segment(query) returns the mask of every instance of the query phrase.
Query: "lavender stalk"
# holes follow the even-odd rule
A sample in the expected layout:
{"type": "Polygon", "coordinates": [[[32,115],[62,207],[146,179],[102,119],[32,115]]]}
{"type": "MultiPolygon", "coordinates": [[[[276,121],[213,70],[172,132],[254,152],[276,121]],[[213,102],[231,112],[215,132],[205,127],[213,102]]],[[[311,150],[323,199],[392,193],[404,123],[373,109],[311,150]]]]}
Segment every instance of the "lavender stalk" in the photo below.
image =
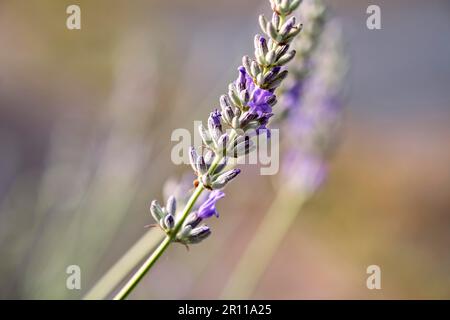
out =
{"type": "MultiPolygon", "coordinates": [[[[289,102],[285,107],[289,112],[289,116],[283,123],[283,129],[289,132],[287,144],[289,148],[285,156],[278,193],[271,207],[265,216],[230,277],[222,294],[222,298],[244,299],[250,296],[270,261],[303,205],[316,191],[324,181],[326,174],[326,162],[335,143],[341,110],[340,105],[340,92],[346,67],[343,59],[339,27],[333,22],[327,22],[318,49],[314,55],[314,66],[308,78],[303,77],[303,72],[296,73],[297,79],[305,89],[304,94],[292,96],[282,101],[289,102]]],[[[289,88],[296,89],[295,85],[289,88]]],[[[284,94],[289,94],[288,89],[284,94]]]]}
{"type": "Polygon", "coordinates": [[[273,13],[270,22],[262,15],[259,20],[264,36],[255,35],[255,58],[243,56],[243,66],[238,68],[239,74],[238,79],[229,85],[228,94],[220,97],[220,110],[215,110],[210,114],[206,127],[201,125],[199,129],[204,145],[199,152],[193,146],[190,151],[190,163],[197,177],[195,181],[196,188],[181,212],[176,212],[176,198],[171,196],[164,208],[155,201],[151,204],[151,213],[166,236],[162,242],[113,299],[117,300],[126,298],[173,241],[188,245],[198,243],[210,236],[212,230],[202,221],[216,214],[215,203],[226,195],[221,190],[240,173],[240,169],[229,169],[233,165],[230,159],[236,158],[248,154],[253,149],[251,137],[267,130],[268,122],[273,115],[272,107],[278,102],[274,93],[288,74],[283,68],[295,55],[295,50],[289,50],[291,41],[301,32],[301,25],[296,23],[295,17],[288,17],[300,4],[302,0],[270,0],[273,13]],[[206,189],[210,192],[206,200],[194,211],[198,199],[206,189]]]}

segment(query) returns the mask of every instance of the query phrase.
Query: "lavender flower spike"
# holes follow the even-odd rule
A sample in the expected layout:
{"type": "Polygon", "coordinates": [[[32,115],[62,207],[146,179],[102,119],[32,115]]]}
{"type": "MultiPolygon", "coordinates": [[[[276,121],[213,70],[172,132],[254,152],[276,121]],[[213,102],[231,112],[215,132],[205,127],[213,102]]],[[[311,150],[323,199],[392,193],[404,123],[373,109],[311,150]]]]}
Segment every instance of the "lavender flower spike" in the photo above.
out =
{"type": "MultiPolygon", "coordinates": [[[[273,109],[277,101],[275,92],[287,75],[287,70],[283,69],[285,64],[295,56],[295,50],[288,51],[293,38],[301,31],[301,25],[296,23],[296,19],[288,16],[297,8],[301,1],[297,0],[272,0],[271,4],[274,11],[272,19],[269,23],[262,15],[260,19],[260,25],[265,35],[256,34],[254,43],[255,57],[243,56],[242,65],[238,69],[238,78],[228,85],[228,94],[222,95],[219,100],[220,110],[216,110],[211,113],[207,122],[208,131],[202,124],[199,128],[203,143],[209,150],[214,152],[214,160],[208,165],[207,170],[199,170],[198,165],[193,165],[198,180],[207,190],[222,189],[231,178],[225,180],[220,171],[227,167],[227,161],[218,166],[219,162],[227,155],[234,158],[246,155],[254,149],[249,145],[241,145],[239,152],[235,152],[238,145],[237,140],[254,134],[259,134],[264,131],[270,134],[268,127],[271,118],[274,114],[273,109]],[[224,133],[227,128],[232,130],[230,134],[224,133]]],[[[234,171],[232,178],[238,173],[234,171]]]]}
{"type": "MultiPolygon", "coordinates": [[[[195,212],[199,220],[203,219],[215,214],[215,202],[225,194],[215,191],[223,188],[240,173],[239,169],[230,168],[225,172],[225,168],[229,167],[228,158],[236,158],[250,153],[255,147],[249,138],[254,135],[265,131],[270,134],[268,127],[270,120],[274,114],[273,109],[277,102],[275,91],[286,77],[288,72],[284,68],[285,64],[293,58],[296,50],[289,50],[291,42],[301,29],[301,25],[296,23],[296,19],[288,16],[300,5],[301,0],[271,0],[271,5],[274,12],[270,22],[264,16],[260,16],[260,24],[264,35],[257,34],[254,41],[255,57],[244,56],[242,60],[243,65],[238,68],[238,78],[229,84],[228,94],[222,95],[219,100],[220,110],[215,110],[209,114],[206,127],[200,124],[199,130],[203,143],[206,148],[202,148],[198,151],[192,147],[189,153],[191,165],[197,177],[195,181],[196,187],[212,191],[210,197],[195,212]],[[230,133],[225,129],[231,129],[230,133]]],[[[183,217],[176,217],[175,229],[176,235],[174,241],[183,241],[190,233],[183,229],[180,234],[181,226],[188,217],[193,217],[188,211],[183,217]]],[[[173,228],[169,225],[162,228],[167,232],[171,233],[173,228]]],[[[192,205],[191,210],[196,206],[192,205]]],[[[195,228],[191,223],[190,227],[195,228]]]]}
{"type": "MultiPolygon", "coordinates": [[[[242,60],[243,67],[239,69],[239,77],[229,85],[227,95],[221,97],[219,101],[221,110],[215,110],[210,116],[207,124],[208,130],[202,124],[199,129],[204,145],[201,149],[201,153],[197,155],[195,149],[190,149],[190,159],[191,165],[197,177],[194,182],[195,189],[183,209],[175,217],[174,226],[170,217],[159,221],[162,228],[166,234],[165,238],[152,254],[118,293],[114,299],[122,299],[126,298],[143,276],[154,264],[168,247],[171,242],[196,243],[202,240],[210,234],[209,228],[196,229],[193,225],[185,224],[192,218],[199,220],[217,214],[215,203],[224,196],[223,192],[216,190],[224,186],[222,179],[229,181],[237,175],[238,171],[233,171],[225,177],[221,175],[226,168],[235,165],[227,160],[231,150],[232,157],[237,157],[251,152],[252,148],[246,143],[240,145],[235,142],[254,133],[256,129],[266,128],[273,113],[273,108],[277,100],[275,94],[276,90],[287,75],[287,71],[282,69],[287,62],[296,54],[294,50],[289,51],[289,45],[301,30],[301,25],[296,23],[294,18],[288,16],[300,5],[301,0],[270,0],[273,13],[272,22],[261,16],[259,20],[264,36],[258,35],[255,38],[255,58],[244,56],[242,60]],[[196,213],[196,218],[191,212],[204,190],[212,191],[209,198],[201,205],[196,213]],[[208,155],[206,162],[204,152],[213,152],[212,156],[208,155]],[[227,137],[223,136],[225,128],[230,132],[227,137]]],[[[158,218],[157,214],[153,215],[158,218]]]]}

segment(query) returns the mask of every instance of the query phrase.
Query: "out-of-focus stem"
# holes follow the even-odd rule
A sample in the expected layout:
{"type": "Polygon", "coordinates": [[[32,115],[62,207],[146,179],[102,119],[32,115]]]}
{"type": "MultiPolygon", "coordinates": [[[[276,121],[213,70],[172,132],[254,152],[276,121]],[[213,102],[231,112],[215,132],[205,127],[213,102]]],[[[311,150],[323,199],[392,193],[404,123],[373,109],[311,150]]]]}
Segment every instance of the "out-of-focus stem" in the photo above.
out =
{"type": "Polygon", "coordinates": [[[280,189],[270,208],[264,217],[253,237],[242,255],[238,260],[238,264],[232,272],[221,295],[221,299],[246,299],[250,297],[271,260],[294,221],[299,211],[307,199],[307,197],[303,197],[297,193],[293,194],[280,189]]]}
{"type": "Polygon", "coordinates": [[[132,270],[140,263],[159,242],[163,240],[163,235],[159,229],[151,229],[144,234],[100,279],[89,292],[85,295],[84,299],[88,300],[105,299],[132,270]]]}

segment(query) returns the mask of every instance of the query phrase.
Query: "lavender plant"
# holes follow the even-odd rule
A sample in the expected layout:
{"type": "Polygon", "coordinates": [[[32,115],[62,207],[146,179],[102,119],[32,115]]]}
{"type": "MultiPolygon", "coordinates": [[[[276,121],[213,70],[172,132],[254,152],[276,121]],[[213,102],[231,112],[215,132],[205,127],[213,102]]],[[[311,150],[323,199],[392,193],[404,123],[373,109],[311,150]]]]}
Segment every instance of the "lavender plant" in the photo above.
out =
{"type": "Polygon", "coordinates": [[[170,195],[164,207],[154,200],[149,208],[157,224],[166,235],[162,242],[113,299],[125,299],[173,241],[188,245],[201,242],[211,234],[211,230],[203,221],[218,214],[214,204],[225,195],[222,189],[241,172],[233,167],[232,159],[248,154],[254,147],[251,137],[268,131],[267,125],[273,114],[272,109],[277,101],[275,92],[289,72],[283,67],[296,55],[296,50],[290,50],[291,41],[301,32],[301,26],[291,14],[300,4],[302,0],[270,0],[273,15],[269,21],[262,14],[258,19],[264,35],[256,35],[254,40],[255,57],[243,56],[242,65],[238,68],[239,74],[237,80],[229,84],[228,93],[220,97],[220,110],[216,109],[209,116],[206,127],[200,124],[199,131],[204,143],[200,150],[190,147],[190,162],[196,176],[195,187],[183,210],[177,212],[177,201],[175,196],[170,195]],[[206,189],[209,193],[205,200],[198,206],[199,198],[206,189]]]}
{"type": "Polygon", "coordinates": [[[330,21],[326,27],[317,53],[314,58],[315,62],[314,73],[304,84],[305,94],[295,102],[286,106],[293,112],[286,120],[285,126],[292,134],[286,137],[289,148],[285,151],[283,169],[281,173],[287,187],[307,195],[313,194],[326,178],[327,163],[335,148],[341,122],[342,110],[342,89],[347,67],[344,57],[342,45],[342,38],[339,24],[335,21],[330,21]]]}
{"type": "MultiPolygon", "coordinates": [[[[339,26],[334,20],[326,23],[317,48],[312,57],[310,63],[311,72],[305,78],[304,63],[299,64],[299,72],[295,73],[294,82],[283,92],[289,99],[282,99],[285,103],[284,108],[289,111],[289,116],[282,123],[282,129],[290,132],[286,137],[287,147],[280,177],[282,182],[277,189],[278,193],[273,203],[231,275],[223,292],[223,298],[246,298],[250,295],[273,255],[303,205],[323,182],[326,176],[326,162],[335,144],[341,116],[341,90],[346,68],[346,64],[343,58],[342,41],[339,26]],[[298,88],[304,88],[303,94],[299,94],[298,88]]],[[[319,1],[311,0],[310,3],[320,5],[319,1]]]]}

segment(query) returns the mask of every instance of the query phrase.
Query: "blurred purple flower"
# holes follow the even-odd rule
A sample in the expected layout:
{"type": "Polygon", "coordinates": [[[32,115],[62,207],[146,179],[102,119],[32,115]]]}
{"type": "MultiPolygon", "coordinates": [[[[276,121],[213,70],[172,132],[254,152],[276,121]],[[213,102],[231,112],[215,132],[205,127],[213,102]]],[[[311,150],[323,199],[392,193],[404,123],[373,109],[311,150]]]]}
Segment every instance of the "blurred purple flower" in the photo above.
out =
{"type": "Polygon", "coordinates": [[[327,176],[327,167],[325,161],[321,157],[305,153],[298,150],[290,150],[285,156],[283,169],[284,177],[289,181],[285,181],[294,189],[301,190],[310,194],[314,193],[324,182],[327,176]]]}
{"type": "Polygon", "coordinates": [[[294,81],[287,89],[283,94],[283,107],[289,111],[296,108],[300,103],[300,99],[302,95],[303,90],[303,82],[299,81],[294,81]]]}
{"type": "Polygon", "coordinates": [[[284,124],[284,129],[290,133],[286,136],[289,141],[289,148],[284,156],[283,173],[283,179],[289,183],[294,188],[311,193],[315,192],[325,180],[327,173],[326,164],[336,142],[342,110],[341,91],[343,79],[345,75],[345,63],[341,50],[341,41],[339,30],[332,24],[326,26],[319,46],[309,65],[312,68],[309,73],[301,72],[284,91],[283,104],[284,109],[289,113],[284,124]]]}

